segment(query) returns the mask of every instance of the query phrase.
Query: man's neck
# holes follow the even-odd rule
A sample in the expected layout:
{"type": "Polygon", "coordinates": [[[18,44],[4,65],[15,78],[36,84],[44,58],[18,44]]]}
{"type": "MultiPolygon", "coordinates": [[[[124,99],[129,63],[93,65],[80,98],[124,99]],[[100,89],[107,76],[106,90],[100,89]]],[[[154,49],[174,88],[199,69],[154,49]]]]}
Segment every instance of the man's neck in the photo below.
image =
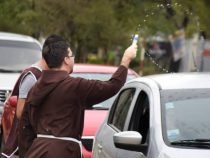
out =
{"type": "Polygon", "coordinates": [[[43,70],[45,70],[49,69],[45,61],[43,60],[45,59],[43,59],[39,60],[36,64],[38,66],[43,70]]]}

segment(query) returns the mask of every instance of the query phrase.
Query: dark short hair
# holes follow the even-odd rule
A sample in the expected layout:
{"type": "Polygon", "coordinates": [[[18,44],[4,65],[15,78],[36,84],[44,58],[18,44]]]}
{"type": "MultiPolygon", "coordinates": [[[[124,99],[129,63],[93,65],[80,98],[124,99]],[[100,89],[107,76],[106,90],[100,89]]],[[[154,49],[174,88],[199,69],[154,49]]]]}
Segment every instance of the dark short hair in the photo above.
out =
{"type": "Polygon", "coordinates": [[[68,42],[62,37],[58,35],[51,35],[45,40],[42,51],[42,55],[46,62],[49,68],[59,68],[62,64],[63,61],[66,56],[68,56],[68,48],[70,48],[70,46],[68,42]]]}

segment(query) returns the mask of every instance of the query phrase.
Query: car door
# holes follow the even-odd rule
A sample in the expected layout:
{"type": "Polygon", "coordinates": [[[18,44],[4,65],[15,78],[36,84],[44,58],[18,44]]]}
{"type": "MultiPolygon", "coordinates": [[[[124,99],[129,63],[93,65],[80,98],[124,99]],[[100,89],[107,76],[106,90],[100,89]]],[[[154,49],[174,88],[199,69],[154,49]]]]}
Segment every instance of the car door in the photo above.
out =
{"type": "MultiPolygon", "coordinates": [[[[145,104],[145,99],[147,99],[147,106],[149,101],[148,102],[149,97],[148,96],[148,92],[141,93],[143,88],[148,87],[143,84],[142,83],[143,87],[138,85],[140,84],[138,83],[129,83],[122,89],[115,101],[109,113],[109,115],[105,122],[101,127],[97,134],[94,145],[98,147],[94,147],[93,158],[121,158],[134,157],[138,158],[145,157],[142,152],[137,152],[126,150],[116,148],[113,141],[113,135],[119,132],[130,130],[134,130],[138,131],[139,122],[135,120],[140,119],[140,118],[135,117],[131,116],[134,115],[138,116],[140,111],[135,108],[136,107],[141,106],[141,104],[145,104]]],[[[147,123],[144,130],[148,129],[149,123],[147,123]]],[[[144,135],[144,144],[145,142],[145,137],[144,135]]],[[[146,133],[148,132],[143,132],[146,133]]]]}
{"type": "Polygon", "coordinates": [[[128,150],[118,149],[117,150],[117,157],[122,158],[130,157],[131,158],[146,158],[149,151],[149,144],[150,146],[149,139],[150,141],[149,136],[150,129],[149,131],[150,125],[150,105],[152,101],[152,92],[151,92],[149,87],[146,85],[142,83],[137,83],[135,84],[136,90],[136,97],[135,99],[134,97],[132,109],[131,107],[129,113],[127,116],[127,122],[125,123],[123,131],[135,131],[139,132],[142,136],[142,143],[141,141],[142,147],[142,152],[137,152],[128,150]]]}
{"type": "Polygon", "coordinates": [[[93,154],[93,158],[116,158],[117,156],[117,150],[113,142],[113,135],[118,132],[124,130],[124,126],[130,109],[133,105],[133,100],[135,99],[136,95],[136,88],[133,86],[125,86],[119,93],[110,111],[105,123],[103,124],[98,132],[95,140],[93,154]]]}

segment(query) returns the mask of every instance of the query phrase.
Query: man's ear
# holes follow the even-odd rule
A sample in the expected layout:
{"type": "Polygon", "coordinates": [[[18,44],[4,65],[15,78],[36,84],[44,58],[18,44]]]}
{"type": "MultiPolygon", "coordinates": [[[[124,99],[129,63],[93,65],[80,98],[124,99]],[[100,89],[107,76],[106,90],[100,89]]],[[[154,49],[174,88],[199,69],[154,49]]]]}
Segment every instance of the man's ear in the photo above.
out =
{"type": "Polygon", "coordinates": [[[65,57],[64,59],[64,63],[68,65],[70,64],[70,59],[69,61],[68,57],[65,57]]]}

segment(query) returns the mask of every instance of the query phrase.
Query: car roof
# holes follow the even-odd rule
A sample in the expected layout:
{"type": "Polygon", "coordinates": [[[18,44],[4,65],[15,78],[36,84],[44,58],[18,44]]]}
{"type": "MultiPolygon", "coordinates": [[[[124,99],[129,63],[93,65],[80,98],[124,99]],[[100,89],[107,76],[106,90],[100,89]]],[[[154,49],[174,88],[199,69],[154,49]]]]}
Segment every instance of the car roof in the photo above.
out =
{"type": "Polygon", "coordinates": [[[29,42],[33,43],[34,42],[40,45],[41,48],[41,45],[39,41],[34,38],[30,36],[20,34],[5,32],[0,32],[0,40],[14,41],[29,42]]]}
{"type": "Polygon", "coordinates": [[[146,76],[131,80],[133,81],[142,82],[149,84],[152,82],[156,84],[159,88],[160,89],[164,90],[165,89],[191,89],[206,88],[210,88],[210,73],[204,72],[191,72],[187,73],[177,73],[163,74],[146,76]]]}
{"type": "MultiPolygon", "coordinates": [[[[115,72],[116,71],[118,67],[116,66],[103,65],[91,64],[75,64],[73,70],[74,73],[91,73],[89,72],[94,73],[111,73],[111,74],[115,72]]],[[[136,76],[139,76],[136,72],[130,69],[129,68],[128,74],[132,74],[136,76]]]]}

